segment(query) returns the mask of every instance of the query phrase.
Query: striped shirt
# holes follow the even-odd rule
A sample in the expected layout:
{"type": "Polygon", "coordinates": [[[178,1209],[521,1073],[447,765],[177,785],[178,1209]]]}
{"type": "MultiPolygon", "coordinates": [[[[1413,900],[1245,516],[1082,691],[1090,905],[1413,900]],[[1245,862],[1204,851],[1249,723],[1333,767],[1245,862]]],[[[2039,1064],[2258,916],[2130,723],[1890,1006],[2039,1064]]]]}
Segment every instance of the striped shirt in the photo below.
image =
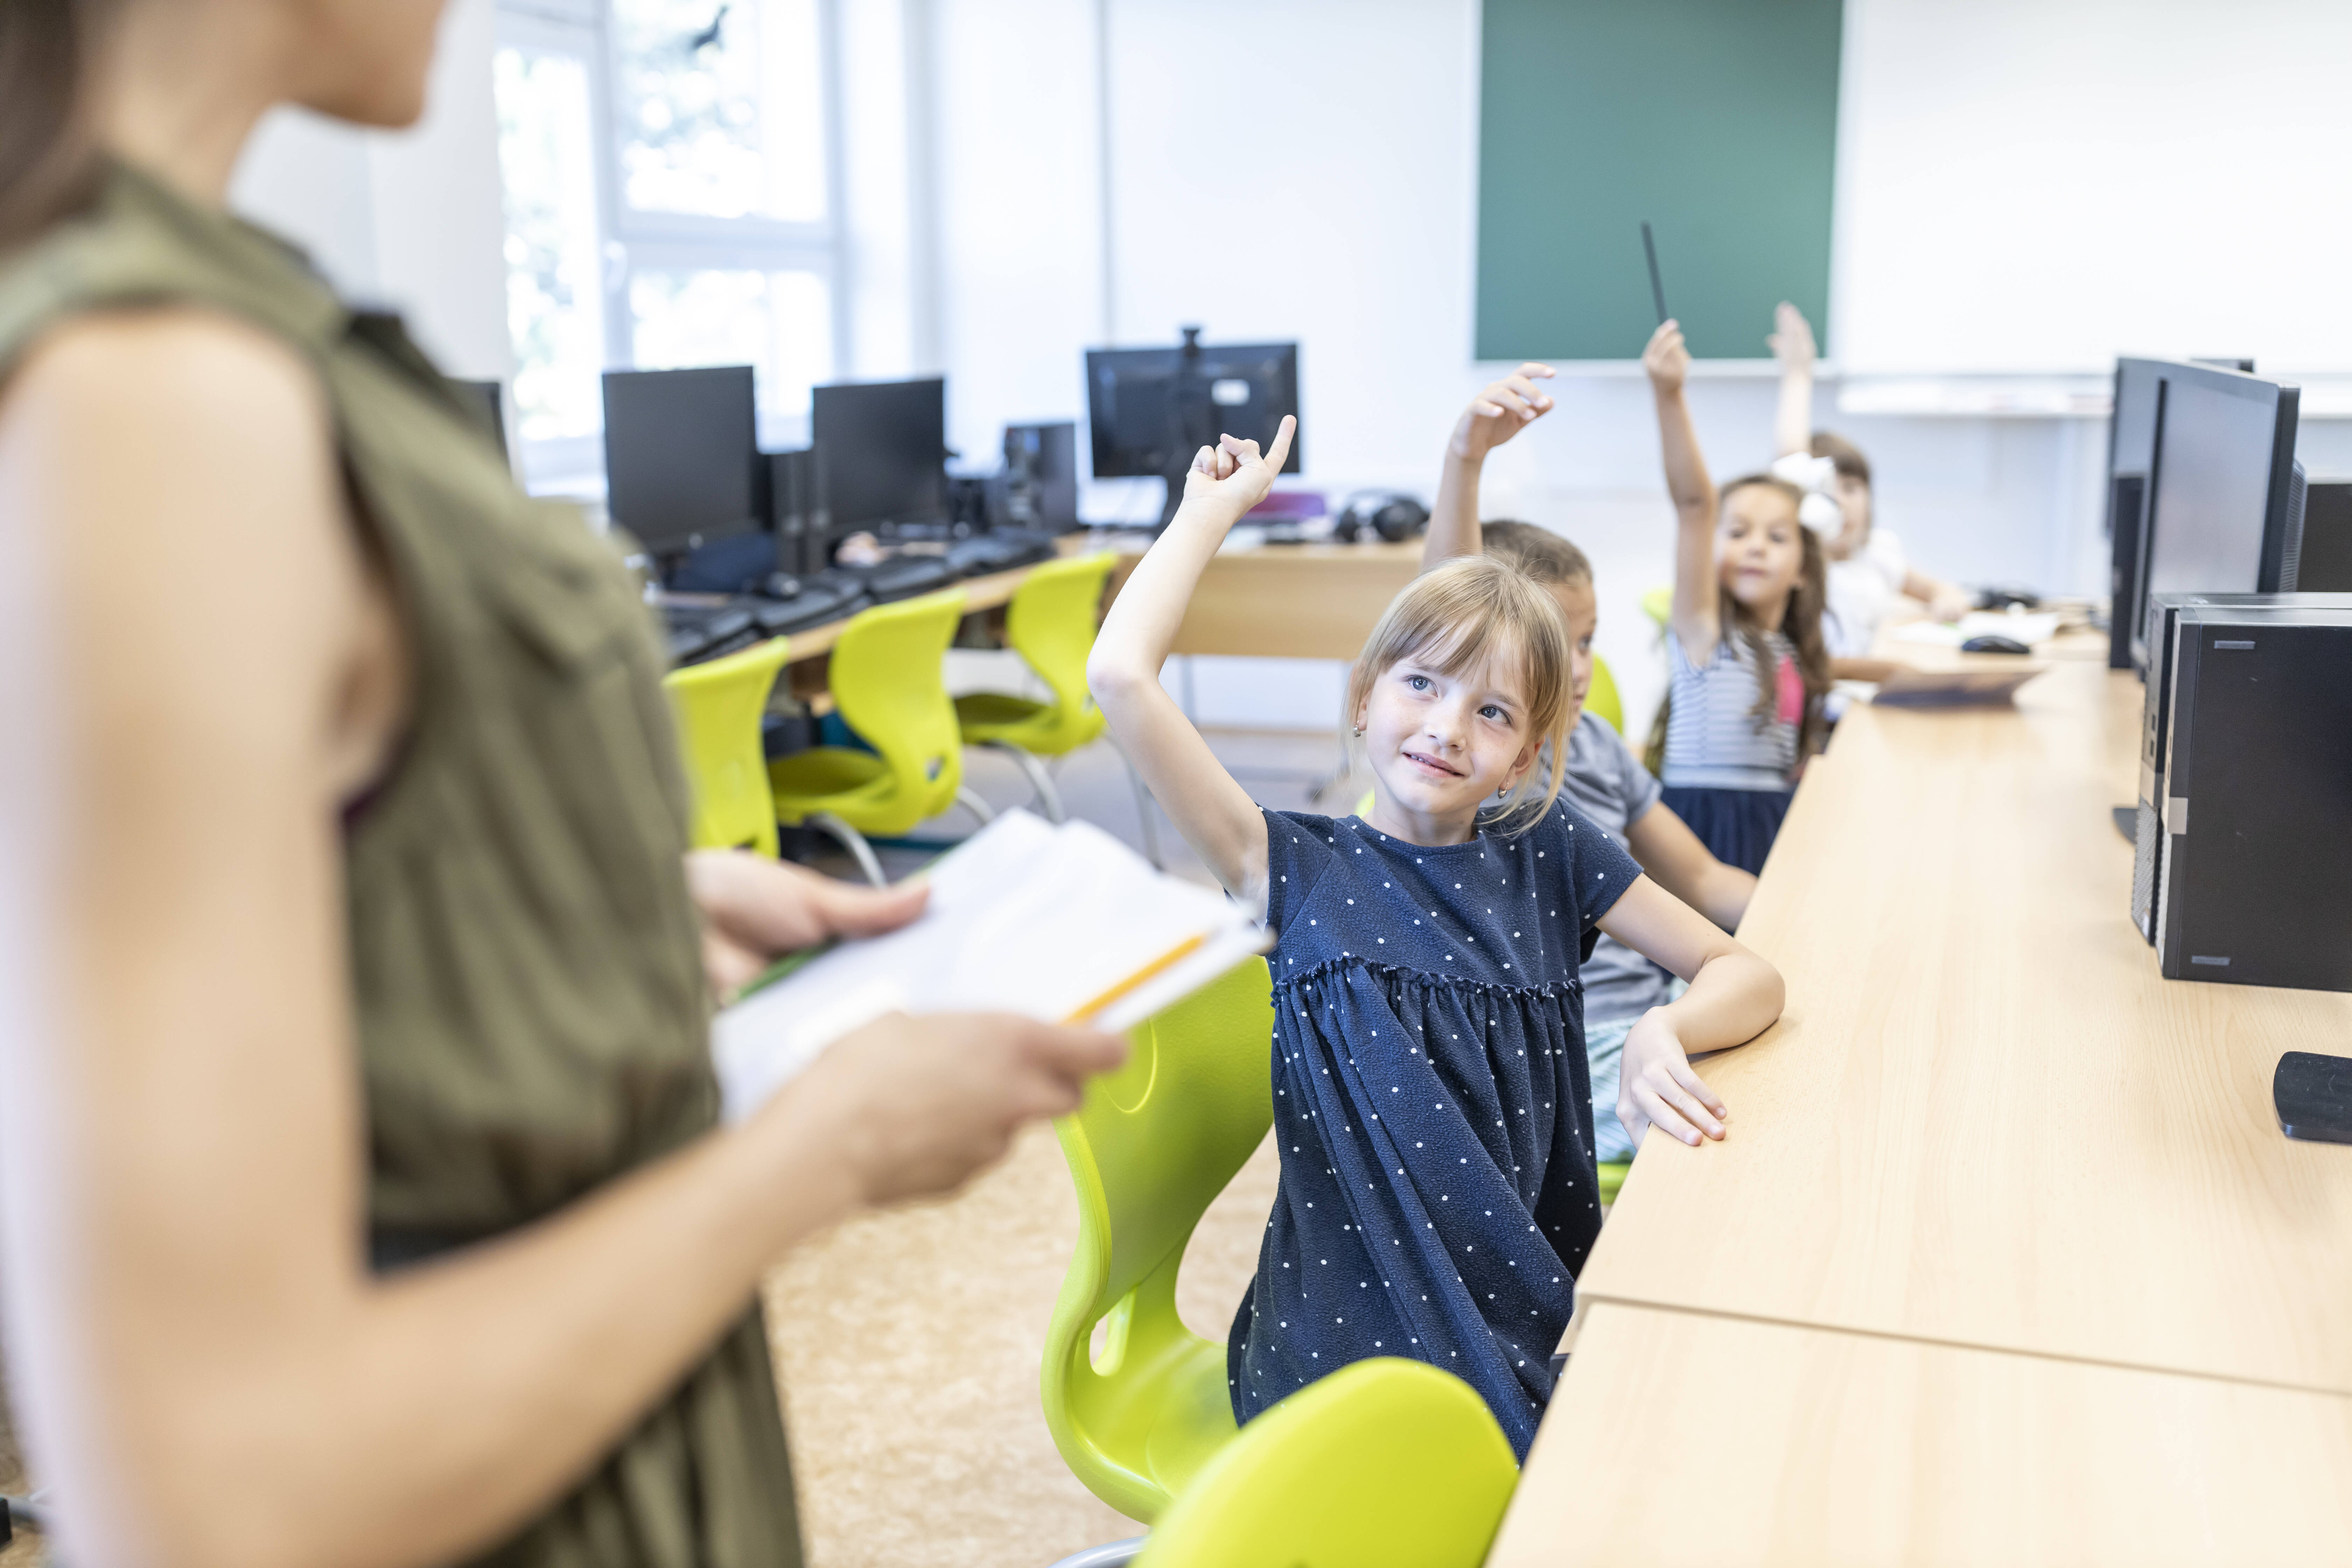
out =
{"type": "Polygon", "coordinates": [[[1778,703],[1764,718],[1755,714],[1759,691],[1756,656],[1746,638],[1727,628],[1712,658],[1703,668],[1693,664],[1671,629],[1666,637],[1671,702],[1662,780],[1670,787],[1785,791],[1792,786],[1803,706],[1803,689],[1795,674],[1792,646],[1785,636],[1774,631],[1763,638],[1776,664],[1778,703]]]}

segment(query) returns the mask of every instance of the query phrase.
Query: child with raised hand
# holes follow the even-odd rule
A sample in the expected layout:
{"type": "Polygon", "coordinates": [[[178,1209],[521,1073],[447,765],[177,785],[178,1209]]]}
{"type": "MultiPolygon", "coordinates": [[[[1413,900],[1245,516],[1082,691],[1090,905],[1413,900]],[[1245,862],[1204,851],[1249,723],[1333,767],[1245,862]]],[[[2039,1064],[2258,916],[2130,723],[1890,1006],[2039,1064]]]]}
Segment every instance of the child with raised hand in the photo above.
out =
{"type": "Polygon", "coordinates": [[[1799,308],[1784,300],[1776,310],[1776,330],[1767,340],[1780,365],[1780,394],[1776,420],[1776,448],[1783,461],[1792,455],[1825,461],[1833,467],[1834,497],[1843,514],[1839,531],[1824,544],[1827,560],[1823,637],[1836,679],[1885,679],[1897,665],[1869,657],[1880,626],[1900,595],[1922,601],[1937,620],[1955,621],[1974,606],[1965,589],[1913,568],[1897,536],[1874,525],[1872,467],[1859,448],[1843,437],[1811,427],[1815,342],[1810,324],[1799,308]]]}
{"type": "Polygon", "coordinates": [[[1676,321],[1659,326],[1643,353],[1659,422],[1665,478],[1677,517],[1675,582],[1666,640],[1669,682],[1663,796],[1717,858],[1744,869],[1759,872],[1791,800],[1797,774],[1824,732],[1823,701],[1833,684],[1821,627],[1826,581],[1823,542],[1799,517],[1802,493],[1788,480],[1759,473],[1735,479],[1718,494],[1706,470],[1683,392],[1691,359],[1676,321]]]}
{"type": "Polygon", "coordinates": [[[1274,928],[1274,1111],[1281,1176],[1256,1274],[1229,1339],[1229,1394],[1242,1421],[1356,1358],[1402,1354],[1454,1373],[1478,1390],[1523,1458],[1553,1382],[1548,1362],[1572,1308],[1573,1279],[1600,1223],[1578,966],[1602,931],[1690,981],[1686,994],[1636,1025],[1627,1055],[1664,1064],[1639,1108],[1648,1121],[1691,1144],[1723,1136],[1727,1110],[1686,1056],[1748,1040],[1780,1015],[1778,973],[1646,879],[1609,837],[1532,780],[1542,742],[1564,741],[1572,679],[1567,632],[1549,595],[1498,562],[1471,557],[1422,575],[1388,607],[1350,674],[1346,718],[1375,780],[1369,819],[1264,811],[1223,769],[1160,684],[1159,673],[1198,577],[1234,521],[1269,490],[1294,429],[1286,419],[1269,454],[1229,437],[1197,455],[1181,509],[1114,601],[1089,659],[1089,682],[1118,739],[1183,835],[1229,891],[1274,928]]]}
{"type": "MultiPolygon", "coordinates": [[[[1479,552],[1506,563],[1545,590],[1559,609],[1570,640],[1571,679],[1560,795],[1623,848],[1668,892],[1729,931],[1736,930],[1755,888],[1755,875],[1718,860],[1661,798],[1661,787],[1607,721],[1583,708],[1593,678],[1598,596],[1591,567],[1582,552],[1560,535],[1520,521],[1480,521],[1479,488],[1485,457],[1549,411],[1554,403],[1535,384],[1554,374],[1549,366],[1531,363],[1485,388],[1465,408],[1451,436],[1424,547],[1423,571],[1479,552]]],[[[1653,1056],[1623,1072],[1623,1047],[1637,1020],[1672,999],[1671,976],[1647,959],[1605,933],[1580,966],[1585,1044],[1594,1114],[1596,1159],[1604,1163],[1631,1158],[1643,1125],[1637,1098],[1644,1087],[1655,1091],[1669,1066],[1653,1056]]],[[[1552,763],[1549,747],[1538,763],[1539,779],[1552,763]]]]}

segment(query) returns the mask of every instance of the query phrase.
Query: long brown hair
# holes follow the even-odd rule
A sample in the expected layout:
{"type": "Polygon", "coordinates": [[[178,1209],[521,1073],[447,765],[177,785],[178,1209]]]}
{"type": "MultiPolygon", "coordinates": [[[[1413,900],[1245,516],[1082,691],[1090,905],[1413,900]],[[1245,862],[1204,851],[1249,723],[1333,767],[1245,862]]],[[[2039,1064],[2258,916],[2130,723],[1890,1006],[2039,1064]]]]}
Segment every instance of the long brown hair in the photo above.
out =
{"type": "MultiPolygon", "coordinates": [[[[1780,628],[1790,643],[1806,693],[1799,736],[1799,762],[1816,753],[1825,736],[1824,700],[1834,684],[1821,624],[1826,603],[1826,554],[1821,541],[1811,529],[1799,525],[1801,546],[1800,573],[1789,594],[1780,628]]],[[[1719,585],[1718,616],[1725,636],[1738,635],[1753,654],[1759,695],[1751,713],[1762,724],[1775,714],[1779,699],[1776,659],[1769,648],[1766,629],[1752,609],[1719,585]]],[[[1794,512],[1803,497],[1794,485],[1769,475],[1750,475],[1731,481],[1721,490],[1720,502],[1727,506],[1733,493],[1743,488],[1764,487],[1786,496],[1794,512]]]]}
{"type": "Polygon", "coordinates": [[[0,252],[9,249],[89,199],[95,190],[99,153],[88,120],[87,70],[96,39],[121,0],[0,0],[0,252]]]}

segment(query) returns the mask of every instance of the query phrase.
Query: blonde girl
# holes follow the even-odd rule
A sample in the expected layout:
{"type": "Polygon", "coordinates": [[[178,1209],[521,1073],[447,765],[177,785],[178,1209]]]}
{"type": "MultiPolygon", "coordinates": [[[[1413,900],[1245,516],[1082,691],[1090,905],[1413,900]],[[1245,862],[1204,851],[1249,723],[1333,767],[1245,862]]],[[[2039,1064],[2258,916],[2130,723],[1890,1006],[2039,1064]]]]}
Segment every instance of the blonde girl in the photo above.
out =
{"type": "Polygon", "coordinates": [[[1744,1042],[1779,1016],[1780,976],[1718,928],[1656,887],[1607,835],[1564,804],[1535,765],[1544,742],[1562,746],[1574,696],[1568,630],[1546,590],[1492,559],[1470,556],[1425,574],[1397,597],[1370,637],[1349,682],[1347,723],[1374,783],[1370,816],[1339,819],[1261,809],[1223,767],[1160,686],[1158,674],[1198,577],[1234,521],[1265,494],[1290,443],[1288,420],[1267,455],[1229,437],[1197,456],[1180,511],[1113,604],[1090,660],[1090,683],[1116,734],[1180,829],[1226,888],[1275,929],[1274,1106],[1282,1175],[1255,1278],[1230,1332],[1229,1383],[1236,1417],[1245,1421],[1315,1379],[1364,1356],[1412,1356],[1459,1375],[1478,1390],[1522,1457],[1553,1384],[1549,1364],[1600,1221],[1578,965],[1603,930],[1691,982],[1681,1000],[1646,1014],[1627,1039],[1628,1072],[1646,1084],[1640,1118],[1690,1143],[1724,1135],[1726,1107],[1688,1066],[1687,1053],[1744,1042]]]}

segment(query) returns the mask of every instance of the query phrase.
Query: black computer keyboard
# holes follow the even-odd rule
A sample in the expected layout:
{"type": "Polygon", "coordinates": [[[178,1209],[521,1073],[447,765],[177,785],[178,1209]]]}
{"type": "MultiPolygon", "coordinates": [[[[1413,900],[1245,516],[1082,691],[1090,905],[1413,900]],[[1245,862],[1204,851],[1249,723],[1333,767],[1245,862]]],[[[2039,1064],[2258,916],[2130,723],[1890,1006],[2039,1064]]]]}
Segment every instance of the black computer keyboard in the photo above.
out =
{"type": "Polygon", "coordinates": [[[971,577],[1007,571],[1053,559],[1057,552],[1052,536],[1023,530],[999,530],[955,543],[946,552],[945,560],[959,577],[971,577]]]}
{"type": "Polygon", "coordinates": [[[941,555],[898,555],[873,566],[836,567],[825,575],[843,573],[858,580],[876,604],[887,604],[953,585],[960,575],[941,555]]]}
{"type": "Polygon", "coordinates": [[[673,666],[682,666],[721,657],[757,643],[763,636],[749,600],[730,599],[715,604],[666,602],[662,606],[673,666]]]}

